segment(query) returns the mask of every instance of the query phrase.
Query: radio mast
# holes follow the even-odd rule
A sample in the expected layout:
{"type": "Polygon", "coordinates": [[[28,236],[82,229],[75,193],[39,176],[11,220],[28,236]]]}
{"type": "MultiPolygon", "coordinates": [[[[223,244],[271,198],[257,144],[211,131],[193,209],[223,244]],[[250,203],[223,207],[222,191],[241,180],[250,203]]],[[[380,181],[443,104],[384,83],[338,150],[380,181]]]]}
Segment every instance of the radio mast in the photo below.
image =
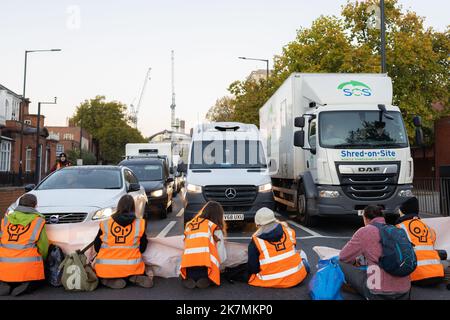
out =
{"type": "Polygon", "coordinates": [[[176,106],[175,99],[175,94],[174,75],[174,52],[172,49],[171,53],[172,71],[172,103],[170,107],[171,109],[171,128],[173,132],[177,132],[178,130],[179,125],[177,119],[176,120],[175,110],[176,106]]]}

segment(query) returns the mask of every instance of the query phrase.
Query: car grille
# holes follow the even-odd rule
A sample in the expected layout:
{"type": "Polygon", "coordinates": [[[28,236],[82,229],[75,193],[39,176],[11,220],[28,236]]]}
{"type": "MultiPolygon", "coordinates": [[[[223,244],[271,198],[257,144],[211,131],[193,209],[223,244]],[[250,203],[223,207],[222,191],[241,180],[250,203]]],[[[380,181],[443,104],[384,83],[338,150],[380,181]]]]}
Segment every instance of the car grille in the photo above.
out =
{"type": "Polygon", "coordinates": [[[86,218],[88,214],[86,213],[60,213],[62,214],[54,213],[44,213],[45,218],[47,224],[59,224],[78,223],[83,222],[86,218]]]}
{"type": "Polygon", "coordinates": [[[252,205],[257,195],[257,187],[250,185],[231,185],[229,186],[205,186],[203,193],[207,201],[216,201],[225,206],[230,205],[237,206],[248,205],[252,205]],[[234,189],[236,194],[234,198],[228,198],[226,195],[226,191],[230,189],[234,189]]]}
{"type": "Polygon", "coordinates": [[[351,199],[362,201],[375,201],[388,199],[393,195],[396,190],[399,174],[399,164],[398,167],[398,171],[394,173],[380,174],[339,174],[339,177],[343,192],[351,199]]]}

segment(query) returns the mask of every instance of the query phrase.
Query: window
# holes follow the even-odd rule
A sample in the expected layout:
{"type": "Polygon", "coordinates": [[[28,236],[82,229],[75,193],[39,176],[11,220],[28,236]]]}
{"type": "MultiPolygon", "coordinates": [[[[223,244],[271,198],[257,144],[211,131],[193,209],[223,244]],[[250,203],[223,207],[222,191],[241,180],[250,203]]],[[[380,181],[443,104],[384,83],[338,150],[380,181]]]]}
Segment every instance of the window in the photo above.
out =
{"type": "Polygon", "coordinates": [[[11,159],[11,142],[9,141],[2,140],[0,144],[0,172],[6,172],[10,171],[11,159]]]}
{"type": "Polygon", "coordinates": [[[74,135],[70,133],[65,133],[63,136],[63,140],[74,140],[74,135]]]}
{"type": "Polygon", "coordinates": [[[5,120],[9,120],[9,101],[7,100],[5,100],[5,120]]]}
{"type": "Polygon", "coordinates": [[[24,120],[24,124],[29,125],[31,125],[31,120],[24,120]]]}
{"type": "Polygon", "coordinates": [[[64,145],[61,144],[57,144],[56,149],[56,155],[58,158],[60,154],[64,152],[64,145]]]}
{"type": "Polygon", "coordinates": [[[26,154],[25,171],[27,172],[31,172],[31,164],[32,150],[31,148],[27,148],[26,150],[26,154]]]}
{"type": "Polygon", "coordinates": [[[308,139],[310,147],[315,149],[317,144],[316,142],[317,132],[317,122],[316,120],[312,120],[309,127],[309,135],[308,139]]]}

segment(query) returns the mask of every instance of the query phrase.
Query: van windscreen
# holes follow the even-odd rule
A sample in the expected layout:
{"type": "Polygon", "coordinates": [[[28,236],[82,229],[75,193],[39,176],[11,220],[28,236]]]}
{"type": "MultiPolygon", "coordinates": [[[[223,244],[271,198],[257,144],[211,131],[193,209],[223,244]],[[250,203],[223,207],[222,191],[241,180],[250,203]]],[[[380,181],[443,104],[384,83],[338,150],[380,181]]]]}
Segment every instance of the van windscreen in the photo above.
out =
{"type": "Polygon", "coordinates": [[[194,141],[192,147],[190,169],[201,169],[250,168],[265,168],[267,167],[264,153],[261,142],[257,140],[215,140],[213,141],[194,141]]]}

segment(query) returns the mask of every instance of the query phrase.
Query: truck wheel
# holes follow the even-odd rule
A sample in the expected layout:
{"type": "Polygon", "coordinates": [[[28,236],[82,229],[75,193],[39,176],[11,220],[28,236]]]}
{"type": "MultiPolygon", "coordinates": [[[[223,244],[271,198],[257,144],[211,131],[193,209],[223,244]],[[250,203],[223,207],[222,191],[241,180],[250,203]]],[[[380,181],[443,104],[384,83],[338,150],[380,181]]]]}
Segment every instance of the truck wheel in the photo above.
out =
{"type": "Polygon", "coordinates": [[[287,208],[287,205],[277,202],[276,203],[276,208],[275,208],[277,212],[281,213],[282,212],[286,212],[287,208]]]}
{"type": "Polygon", "coordinates": [[[301,184],[299,188],[298,197],[297,196],[298,217],[298,221],[303,225],[307,227],[312,227],[318,224],[318,217],[314,216],[311,216],[308,211],[307,202],[308,201],[305,193],[303,184],[301,184]]]}
{"type": "Polygon", "coordinates": [[[160,218],[162,219],[166,219],[167,217],[167,211],[169,210],[165,209],[162,209],[160,213],[160,218]]]}

